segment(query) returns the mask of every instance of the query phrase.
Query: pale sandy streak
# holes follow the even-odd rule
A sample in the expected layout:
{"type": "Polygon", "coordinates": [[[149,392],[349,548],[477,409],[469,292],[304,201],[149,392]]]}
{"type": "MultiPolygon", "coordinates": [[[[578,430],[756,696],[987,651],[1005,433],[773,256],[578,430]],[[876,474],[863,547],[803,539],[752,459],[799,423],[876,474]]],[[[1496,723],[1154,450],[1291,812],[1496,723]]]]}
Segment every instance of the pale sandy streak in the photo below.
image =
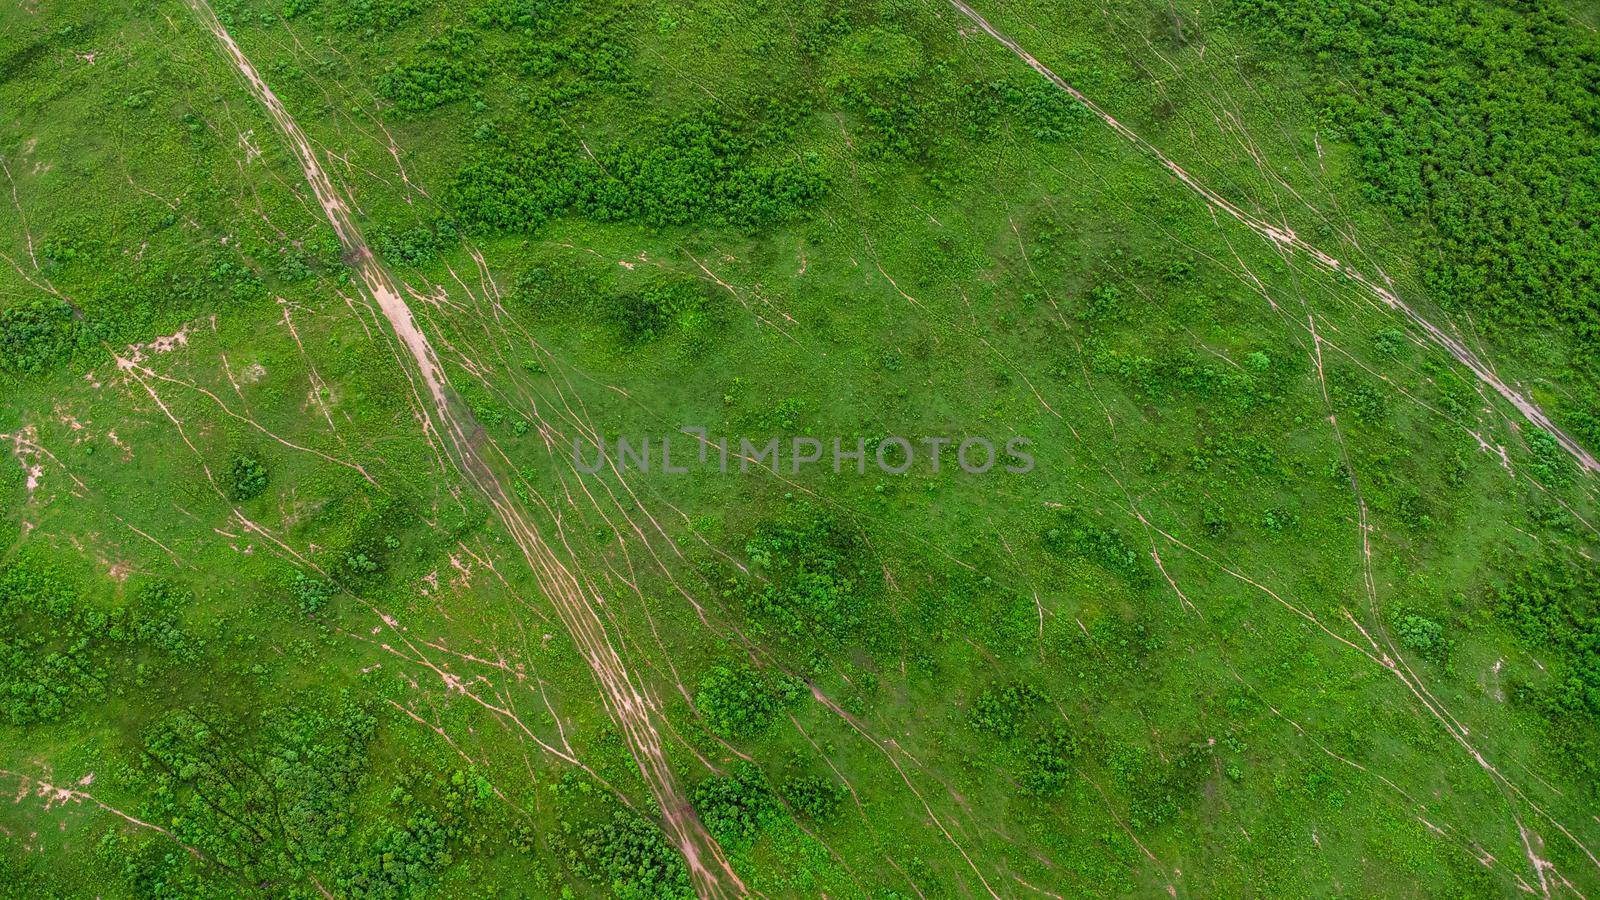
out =
{"type": "Polygon", "coordinates": [[[205,0],[188,0],[190,7],[212,33],[298,157],[304,175],[366,289],[414,361],[434,407],[433,415],[424,410],[426,428],[441,430],[451,449],[450,460],[481,491],[523,554],[543,592],[549,598],[589,664],[609,714],[629,744],[641,776],[656,798],[669,836],[683,855],[696,889],[703,898],[748,894],[715,840],[710,836],[677,786],[649,714],[650,705],[612,643],[580,581],[537,530],[513,493],[509,493],[477,448],[477,425],[454,397],[434,349],[416,323],[397,286],[365,242],[345,200],[321,166],[306,135],[246,57],[205,0]]]}
{"type": "Polygon", "coordinates": [[[1330,272],[1343,275],[1390,309],[1397,311],[1518,410],[1528,421],[1550,434],[1588,473],[1600,473],[1600,461],[1558,427],[1537,404],[1504,382],[1480,359],[1460,341],[1421,315],[1394,293],[1357,270],[1303,240],[1290,229],[1259,220],[1205,186],[1148,141],[1103,110],[1088,97],[1061,78],[962,0],[949,0],[955,8],[1008,50],[1083,105],[1121,136],[1160,162],[1171,174],[1213,206],[1279,246],[1299,252],[1330,272]]]}

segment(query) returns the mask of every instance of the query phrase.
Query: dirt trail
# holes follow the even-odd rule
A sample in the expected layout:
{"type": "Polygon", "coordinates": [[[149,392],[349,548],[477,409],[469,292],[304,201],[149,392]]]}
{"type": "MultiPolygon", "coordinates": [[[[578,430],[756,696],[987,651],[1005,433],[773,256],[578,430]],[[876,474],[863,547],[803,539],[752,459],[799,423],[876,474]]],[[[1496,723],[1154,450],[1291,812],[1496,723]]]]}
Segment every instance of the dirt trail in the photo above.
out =
{"type": "Polygon", "coordinates": [[[424,427],[443,438],[453,465],[480,490],[522,552],[535,577],[590,666],[610,715],[625,737],[645,781],[657,800],[668,835],[683,854],[700,897],[743,896],[747,891],[678,788],[650,715],[651,703],[635,683],[578,578],[538,531],[529,515],[479,451],[479,427],[452,392],[435,351],[419,327],[393,279],[367,245],[343,197],[322,168],[308,138],[232,38],[206,0],[186,1],[217,41],[296,154],[306,180],[339,239],[347,259],[414,362],[433,407],[431,415],[426,409],[424,427]]]}
{"type": "Polygon", "coordinates": [[[1392,292],[1349,265],[1316,248],[1285,227],[1275,226],[1250,215],[1197,180],[1152,144],[1104,111],[1095,102],[1062,79],[962,0],[948,0],[958,11],[1041,75],[1074,98],[1124,138],[1160,162],[1175,177],[1213,206],[1281,247],[1301,253],[1326,270],[1343,275],[1387,307],[1398,312],[1520,412],[1530,422],[1548,433],[1576,460],[1585,472],[1600,473],[1600,460],[1559,428],[1537,404],[1504,382],[1490,367],[1456,338],[1431,322],[1392,292]]]}

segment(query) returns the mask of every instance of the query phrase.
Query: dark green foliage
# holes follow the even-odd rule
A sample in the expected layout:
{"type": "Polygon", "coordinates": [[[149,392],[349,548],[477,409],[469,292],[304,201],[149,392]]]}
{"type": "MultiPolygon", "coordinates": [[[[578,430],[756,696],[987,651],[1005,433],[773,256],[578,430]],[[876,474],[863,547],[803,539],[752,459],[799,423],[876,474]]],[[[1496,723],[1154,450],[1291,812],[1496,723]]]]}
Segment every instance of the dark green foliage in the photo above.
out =
{"type": "Polygon", "coordinates": [[[158,820],[172,823],[181,840],[234,868],[252,884],[285,886],[302,882],[305,865],[323,867],[346,858],[354,824],[350,799],[364,782],[368,751],[377,723],[361,706],[346,698],[330,704],[312,702],[268,709],[253,721],[235,719],[218,710],[195,707],[173,711],[150,725],[142,736],[140,777],[145,781],[158,820]]]}
{"type": "Polygon", "coordinates": [[[1047,798],[1057,796],[1062,793],[1072,772],[1073,762],[1080,750],[1079,741],[1066,730],[1065,726],[1058,725],[1036,737],[1027,745],[1022,755],[1022,781],[1026,789],[1034,795],[1047,798]]]}
{"type": "Polygon", "coordinates": [[[265,489],[269,480],[269,471],[265,463],[258,457],[253,455],[241,454],[232,461],[225,479],[225,487],[229,498],[235,502],[244,502],[260,495],[265,489]]]}
{"type": "Polygon", "coordinates": [[[381,562],[361,549],[345,554],[340,563],[340,572],[348,585],[356,587],[371,583],[382,570],[381,562]]]}
{"type": "Polygon", "coordinates": [[[403,825],[391,825],[372,852],[363,862],[356,874],[343,882],[352,897],[374,900],[395,900],[420,896],[437,871],[447,866],[452,859],[446,847],[451,832],[426,812],[410,816],[403,825]]]}
{"type": "Polygon", "coordinates": [[[1540,701],[1548,713],[1557,716],[1576,713],[1600,715],[1600,577],[1592,565],[1574,566],[1548,560],[1525,564],[1520,572],[1490,593],[1492,607],[1498,616],[1509,623],[1532,650],[1555,654],[1560,665],[1555,682],[1540,701]]]}
{"type": "Polygon", "coordinates": [[[134,600],[122,616],[113,618],[110,636],[142,644],[174,658],[191,662],[199,659],[201,646],[181,629],[181,617],[194,601],[194,596],[186,587],[168,579],[142,584],[134,590],[134,600]]]}
{"type": "Polygon", "coordinates": [[[836,816],[845,794],[845,789],[830,779],[818,776],[797,776],[788,780],[783,787],[783,798],[797,813],[816,822],[828,822],[836,816]]]}
{"type": "Polygon", "coordinates": [[[18,28],[16,32],[16,39],[0,45],[0,83],[8,82],[14,79],[19,79],[39,61],[48,58],[49,51],[58,43],[69,39],[70,35],[64,31],[51,34],[29,34],[26,40],[23,40],[24,29],[18,28]]]}
{"type": "Polygon", "coordinates": [[[1055,85],[1042,79],[1029,78],[1021,86],[1008,82],[1005,86],[1005,99],[1013,108],[1021,126],[1039,140],[1050,142],[1063,141],[1086,123],[1094,120],[1093,113],[1055,85]]]}
{"type": "Polygon", "coordinates": [[[1100,324],[1118,323],[1126,320],[1128,313],[1122,291],[1114,284],[1101,284],[1092,289],[1082,303],[1081,317],[1088,322],[1100,324]]]}
{"type": "Polygon", "coordinates": [[[703,823],[723,847],[734,853],[746,851],[764,831],[787,818],[787,813],[772,791],[760,769],[749,763],[739,763],[729,775],[713,777],[702,782],[693,789],[691,800],[703,823]]]}
{"type": "Polygon", "coordinates": [[[555,4],[550,0],[479,0],[476,6],[472,7],[467,15],[473,24],[482,27],[493,27],[507,30],[518,29],[531,29],[547,20],[555,4]]]}
{"type": "Polygon", "coordinates": [[[1054,710],[1045,694],[1026,681],[987,686],[973,702],[966,716],[972,727],[992,741],[991,748],[1016,772],[1016,779],[1028,794],[1046,800],[1060,795],[1066,786],[1082,748],[1082,741],[1054,716],[1054,710]]]}
{"type": "Polygon", "coordinates": [[[1424,225],[1426,246],[1419,254],[1430,291],[1446,305],[1484,313],[1497,322],[1519,325],[1561,324],[1573,337],[1586,364],[1595,364],[1600,344],[1600,235],[1593,226],[1593,210],[1600,206],[1600,93],[1600,57],[1591,34],[1567,25],[1567,9],[1551,0],[1499,5],[1469,0],[1384,0],[1359,4],[1341,0],[1230,0],[1235,15],[1315,59],[1316,70],[1326,75],[1325,110],[1359,152],[1362,172],[1374,196],[1424,225]]]}
{"type": "Polygon", "coordinates": [[[1572,432],[1585,447],[1600,447],[1600,403],[1591,400],[1589,403],[1575,405],[1568,408],[1563,418],[1570,423],[1572,432]]]}
{"type": "Polygon", "coordinates": [[[1574,466],[1572,458],[1550,433],[1538,429],[1531,429],[1527,435],[1527,442],[1533,458],[1530,468],[1534,476],[1547,486],[1556,488],[1565,487],[1571,484],[1574,478],[1574,466]]]}
{"type": "Polygon", "coordinates": [[[453,245],[457,238],[454,228],[446,222],[439,222],[433,227],[421,225],[398,231],[385,227],[374,229],[371,235],[371,243],[374,249],[390,262],[406,265],[421,265],[432,261],[441,253],[453,245]]]}
{"type": "Polygon", "coordinates": [[[851,26],[845,16],[832,3],[818,2],[796,9],[796,16],[801,20],[796,32],[802,54],[812,58],[819,57],[841,38],[850,32],[851,26]]]}
{"type": "Polygon", "coordinates": [[[1143,555],[1131,547],[1118,529],[1102,526],[1082,512],[1063,508],[1055,511],[1053,519],[1042,535],[1043,547],[1052,553],[1063,556],[1089,559],[1137,584],[1144,584],[1151,576],[1141,560],[1143,555]]]}
{"type": "Polygon", "coordinates": [[[760,736],[776,718],[800,700],[803,688],[791,679],[769,677],[745,664],[715,666],[705,675],[695,696],[695,706],[714,733],[729,739],[742,739],[760,736]]]}
{"type": "Polygon", "coordinates": [[[329,580],[308,577],[302,573],[296,571],[289,584],[289,592],[300,612],[307,616],[313,616],[320,612],[337,593],[337,586],[329,580]]]}
{"type": "Polygon", "coordinates": [[[1031,684],[1021,682],[985,688],[975,700],[969,713],[969,720],[978,731],[1003,741],[1017,737],[1031,720],[1038,708],[1046,702],[1045,696],[1031,684]]]}
{"type": "Polygon", "coordinates": [[[690,279],[660,280],[639,291],[626,293],[611,302],[610,315],[624,343],[632,345],[646,343],[672,330],[695,332],[704,329],[710,314],[710,302],[700,282],[690,279]]]}
{"type": "Polygon", "coordinates": [[[162,666],[199,660],[204,644],[183,629],[181,621],[194,599],[187,587],[172,581],[133,582],[131,602],[121,606],[102,605],[77,582],[35,553],[27,552],[0,568],[0,716],[17,725],[58,720],[76,706],[103,698],[114,681],[158,672],[162,666]]]}
{"type": "MultiPolygon", "coordinates": [[[[240,716],[206,705],[191,705],[162,716],[142,732],[139,763],[130,775],[150,799],[151,814],[171,826],[177,839],[203,852],[205,861],[223,870],[212,874],[237,880],[264,894],[292,893],[311,876],[343,896],[388,900],[419,896],[453,860],[452,847],[479,845],[473,833],[503,824],[489,821],[486,805],[493,791],[477,772],[431,773],[421,770],[401,771],[387,794],[376,822],[359,812],[358,799],[369,781],[369,753],[377,735],[377,721],[363,705],[345,696],[333,702],[306,700],[240,716]]],[[[161,875],[173,878],[186,856],[169,855],[161,875]]]]}
{"type": "MultiPolygon", "coordinates": [[[[530,98],[529,111],[543,115],[572,106],[580,100],[600,93],[604,90],[638,86],[629,78],[628,64],[634,52],[634,43],[627,31],[636,24],[619,11],[584,9],[579,17],[565,16],[563,20],[571,25],[564,33],[520,44],[508,57],[524,74],[539,79],[544,90],[530,98]]],[[[551,19],[538,21],[534,32],[542,34],[555,22],[551,19]]],[[[569,13],[582,7],[563,5],[554,8],[559,13],[569,13]]]]}
{"type": "Polygon", "coordinates": [[[1332,368],[1328,374],[1328,385],[1330,396],[1337,412],[1348,412],[1355,422],[1369,426],[1381,423],[1388,416],[1388,400],[1368,379],[1349,370],[1341,368],[1332,368]]]}
{"type": "Polygon", "coordinates": [[[75,348],[79,332],[72,309],[64,302],[51,298],[38,298],[21,302],[0,311],[0,371],[16,376],[40,374],[65,362],[75,348]]]}
{"type": "Polygon", "coordinates": [[[573,278],[577,273],[561,270],[554,272],[543,266],[537,266],[518,274],[508,295],[514,304],[537,315],[548,313],[582,309],[590,304],[598,289],[590,279],[573,278]]]}
{"type": "Polygon", "coordinates": [[[334,0],[330,16],[335,27],[348,29],[355,28],[389,29],[433,5],[434,0],[334,0]]]}
{"type": "Polygon", "coordinates": [[[482,151],[476,161],[468,163],[456,174],[449,187],[449,203],[465,223],[488,229],[529,232],[538,230],[552,217],[566,212],[578,202],[581,181],[589,177],[590,171],[578,158],[575,148],[543,135],[536,137],[514,139],[482,151]]]}
{"type": "Polygon", "coordinates": [[[764,629],[772,633],[784,644],[808,652],[830,648],[859,633],[869,604],[861,588],[868,583],[859,539],[820,511],[802,507],[760,527],[746,543],[745,552],[767,581],[750,586],[745,595],[746,605],[764,629]]]}
{"type": "Polygon", "coordinates": [[[0,569],[0,713],[12,726],[57,720],[71,705],[103,697],[110,663],[105,659],[107,618],[88,606],[74,585],[58,570],[29,555],[0,569]]]}
{"type": "Polygon", "coordinates": [[[620,900],[691,900],[694,896],[683,859],[671,848],[658,828],[638,814],[617,808],[609,821],[584,828],[577,835],[575,857],[594,878],[620,900]]]}
{"type": "Polygon", "coordinates": [[[451,203],[465,222],[507,230],[534,231],[556,214],[570,212],[607,222],[636,222],[652,226],[685,225],[727,225],[755,229],[791,220],[821,197],[824,187],[819,162],[811,157],[768,164],[754,162],[752,138],[710,115],[687,115],[641,128],[634,139],[588,153],[575,142],[546,136],[502,139],[459,172],[451,188],[451,203]]]}
{"type": "Polygon", "coordinates": [[[413,113],[429,110],[463,98],[488,74],[488,68],[477,56],[478,42],[473,33],[465,29],[454,29],[423,44],[407,62],[391,66],[377,82],[380,95],[394,102],[398,108],[413,113]]]}
{"type": "Polygon", "coordinates": [[[1428,659],[1437,661],[1443,657],[1448,647],[1442,628],[1439,624],[1431,619],[1413,614],[1408,614],[1401,617],[1395,626],[1402,645],[1428,659]]]}
{"type": "Polygon", "coordinates": [[[432,5],[435,0],[285,0],[282,13],[285,18],[294,19],[319,10],[323,13],[331,26],[340,30],[385,30],[396,26],[432,5]]]}

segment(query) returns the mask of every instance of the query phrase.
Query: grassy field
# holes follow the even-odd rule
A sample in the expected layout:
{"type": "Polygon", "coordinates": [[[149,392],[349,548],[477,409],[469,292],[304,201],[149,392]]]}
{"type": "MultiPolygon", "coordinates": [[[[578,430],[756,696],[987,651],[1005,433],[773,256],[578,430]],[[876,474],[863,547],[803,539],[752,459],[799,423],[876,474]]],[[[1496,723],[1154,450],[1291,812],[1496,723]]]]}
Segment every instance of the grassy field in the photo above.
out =
{"type": "Polygon", "coordinates": [[[1595,569],[1600,396],[1595,354],[1600,47],[1589,11],[1546,3],[1211,3],[893,0],[835,3],[488,0],[23,0],[0,11],[0,438],[0,782],[0,893],[21,897],[990,896],[1174,895],[1587,896],[1600,886],[1600,570],[1595,569]],[[711,438],[915,445],[909,471],[735,463],[729,472],[576,466],[573,444],[672,435],[675,460],[695,455],[694,428],[711,438]],[[1030,471],[964,472],[956,448],[965,437],[1028,441],[1030,471]],[[922,437],[947,438],[935,472],[922,437]]]}

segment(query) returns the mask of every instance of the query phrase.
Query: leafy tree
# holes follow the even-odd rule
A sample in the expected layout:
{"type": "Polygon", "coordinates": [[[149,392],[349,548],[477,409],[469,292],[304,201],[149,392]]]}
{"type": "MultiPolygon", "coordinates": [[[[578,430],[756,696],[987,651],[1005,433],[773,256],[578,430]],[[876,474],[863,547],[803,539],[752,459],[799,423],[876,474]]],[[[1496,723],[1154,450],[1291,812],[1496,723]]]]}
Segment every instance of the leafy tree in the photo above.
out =
{"type": "Polygon", "coordinates": [[[1425,617],[1413,614],[1402,616],[1396,627],[1403,646],[1431,660],[1437,661],[1442,658],[1448,646],[1441,626],[1436,622],[1425,617]]]}
{"type": "Polygon", "coordinates": [[[716,665],[705,675],[695,696],[695,705],[713,732],[727,739],[742,739],[760,736],[778,716],[798,702],[802,694],[802,687],[791,679],[772,679],[746,664],[716,665]]]}
{"type": "Polygon", "coordinates": [[[817,822],[828,822],[836,816],[846,790],[829,779],[817,776],[797,776],[788,780],[783,786],[783,796],[790,806],[802,815],[817,822]]]}
{"type": "Polygon", "coordinates": [[[746,554],[767,579],[745,593],[747,607],[765,630],[771,631],[785,644],[807,652],[824,653],[826,648],[856,635],[862,629],[869,603],[861,586],[867,583],[864,555],[858,537],[818,510],[802,507],[759,527],[745,545],[746,554]]]}
{"type": "Polygon", "coordinates": [[[431,815],[416,814],[409,817],[404,824],[389,826],[373,851],[362,863],[355,875],[342,882],[352,897],[366,900],[396,900],[421,896],[436,872],[449,864],[452,859],[446,847],[452,833],[431,815]]]}
{"type": "Polygon", "coordinates": [[[599,872],[606,885],[619,900],[691,900],[694,895],[682,857],[670,847],[659,829],[638,814],[628,810],[616,809],[609,822],[590,826],[580,832],[577,839],[578,856],[599,872]]]}
{"type": "Polygon", "coordinates": [[[260,495],[265,489],[269,480],[269,472],[267,466],[260,458],[253,455],[243,454],[235,457],[230,466],[227,474],[226,489],[229,498],[235,502],[244,502],[260,495]]]}
{"type": "Polygon", "coordinates": [[[735,853],[748,849],[764,831],[787,817],[786,811],[774,795],[761,771],[751,763],[741,763],[728,775],[712,777],[697,785],[691,795],[691,801],[700,817],[712,834],[725,847],[735,853]]]}
{"type": "MultiPolygon", "coordinates": [[[[268,707],[257,716],[241,717],[201,704],[173,710],[145,726],[140,737],[141,763],[134,773],[148,786],[154,814],[171,825],[180,840],[232,865],[248,884],[283,887],[303,882],[305,865],[328,869],[359,853],[353,852],[353,798],[367,779],[368,751],[377,723],[362,705],[347,697],[268,707]]],[[[381,839],[372,862],[357,867],[346,888],[361,896],[405,896],[370,890],[391,875],[379,861],[387,854],[409,866],[416,861],[412,850],[392,834],[381,839]]]]}
{"type": "Polygon", "coordinates": [[[1031,718],[1034,712],[1046,699],[1038,689],[1025,682],[1017,682],[999,686],[990,686],[984,689],[975,700],[969,713],[969,720],[976,730],[1003,740],[1009,740],[1020,734],[1031,718]]]}
{"type": "Polygon", "coordinates": [[[1062,725],[1057,725],[1032,739],[1022,753],[1022,781],[1028,792],[1041,797],[1055,797],[1063,791],[1071,774],[1074,761],[1081,752],[1081,742],[1062,725]]]}
{"type": "Polygon", "coordinates": [[[0,312],[0,370],[15,376],[38,375],[62,363],[70,356],[80,333],[73,311],[65,302],[51,298],[38,298],[17,303],[0,312]]]}

